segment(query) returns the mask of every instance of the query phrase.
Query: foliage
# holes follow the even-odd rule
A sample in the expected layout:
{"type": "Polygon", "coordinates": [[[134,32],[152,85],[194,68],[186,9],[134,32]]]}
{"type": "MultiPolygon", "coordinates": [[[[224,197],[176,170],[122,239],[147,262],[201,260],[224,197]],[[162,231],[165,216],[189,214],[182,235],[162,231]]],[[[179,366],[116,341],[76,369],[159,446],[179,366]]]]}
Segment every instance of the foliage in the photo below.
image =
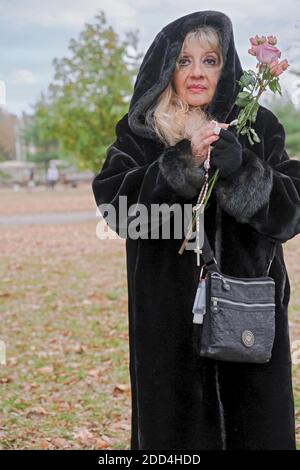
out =
{"type": "Polygon", "coordinates": [[[74,159],[79,169],[91,169],[98,172],[108,147],[115,139],[115,124],[128,110],[128,98],[132,93],[133,76],[137,73],[137,62],[141,55],[137,53],[137,33],[127,32],[125,40],[121,40],[112,27],[107,25],[104,13],[100,12],[95,18],[96,22],[92,24],[86,24],[78,39],[71,39],[69,44],[70,56],[53,60],[55,70],[54,81],[50,85],[46,96],[39,100],[34,109],[33,124],[31,130],[32,136],[37,135],[46,142],[56,141],[59,146],[60,157],[74,159]]]}
{"type": "Polygon", "coordinates": [[[283,99],[273,102],[272,109],[284,127],[286,136],[286,147],[287,151],[291,157],[300,156],[300,129],[299,125],[300,119],[300,110],[296,108],[293,102],[289,96],[287,96],[283,99]]]}

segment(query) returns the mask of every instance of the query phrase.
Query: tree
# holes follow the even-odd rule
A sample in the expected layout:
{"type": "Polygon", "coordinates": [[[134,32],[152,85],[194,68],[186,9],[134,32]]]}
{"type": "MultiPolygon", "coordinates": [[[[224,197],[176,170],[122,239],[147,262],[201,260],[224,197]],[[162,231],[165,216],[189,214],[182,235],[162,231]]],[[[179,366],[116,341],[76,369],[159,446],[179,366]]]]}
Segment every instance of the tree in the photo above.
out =
{"type": "Polygon", "coordinates": [[[132,94],[133,78],[137,71],[137,65],[141,54],[137,53],[137,33],[127,32],[125,40],[121,40],[111,26],[107,26],[104,12],[100,12],[95,18],[95,24],[86,24],[78,39],[71,39],[69,44],[70,56],[59,59],[54,59],[53,63],[55,68],[54,82],[49,86],[47,96],[42,99],[35,105],[32,129],[46,140],[58,142],[60,151],[63,156],[71,154],[80,169],[91,169],[97,173],[102,163],[108,147],[115,138],[115,124],[127,111],[129,98],[132,94]]]}
{"type": "Polygon", "coordinates": [[[278,118],[284,127],[286,136],[286,148],[288,152],[291,157],[300,156],[300,130],[299,126],[300,118],[300,110],[296,108],[289,94],[287,92],[283,97],[273,101],[271,104],[271,108],[278,118]]]}
{"type": "Polygon", "coordinates": [[[35,105],[34,104],[35,111],[32,116],[25,113],[22,116],[22,121],[23,129],[21,132],[21,138],[27,151],[27,160],[32,161],[43,166],[47,169],[50,160],[61,158],[61,153],[59,149],[59,141],[52,136],[52,126],[49,120],[49,111],[50,107],[46,101],[44,94],[42,93],[41,97],[35,105]]]}
{"type": "Polygon", "coordinates": [[[12,114],[0,109],[0,161],[7,160],[14,160],[16,157],[16,142],[15,144],[16,134],[15,130],[18,123],[18,119],[16,115],[12,114]]]}

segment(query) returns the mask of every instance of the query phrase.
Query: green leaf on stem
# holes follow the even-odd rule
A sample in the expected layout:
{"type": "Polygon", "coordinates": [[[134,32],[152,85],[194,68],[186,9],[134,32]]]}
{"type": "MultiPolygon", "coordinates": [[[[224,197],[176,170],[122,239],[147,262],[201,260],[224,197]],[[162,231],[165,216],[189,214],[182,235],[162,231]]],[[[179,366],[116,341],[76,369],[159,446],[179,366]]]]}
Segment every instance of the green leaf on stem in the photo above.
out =
{"type": "Polygon", "coordinates": [[[269,89],[273,92],[276,93],[277,89],[277,85],[276,80],[271,80],[268,84],[269,89]]]}
{"type": "Polygon", "coordinates": [[[243,91],[238,94],[238,95],[235,103],[240,107],[244,107],[251,103],[252,97],[252,96],[249,92],[245,91],[243,91]]]}
{"type": "Polygon", "coordinates": [[[255,73],[253,74],[249,72],[251,71],[244,71],[243,75],[240,78],[240,82],[242,87],[246,87],[247,88],[250,86],[254,86],[256,79],[255,73]]]}
{"type": "Polygon", "coordinates": [[[281,96],[282,94],[282,92],[278,77],[277,78],[277,83],[276,81],[277,90],[281,96]]]}
{"type": "Polygon", "coordinates": [[[251,145],[254,145],[254,142],[251,137],[251,134],[248,128],[247,135],[248,139],[251,145]]]}
{"type": "Polygon", "coordinates": [[[255,122],[256,121],[257,113],[259,108],[259,104],[256,100],[254,103],[253,101],[253,104],[251,108],[250,120],[251,122],[255,122]]]}
{"type": "Polygon", "coordinates": [[[252,133],[253,139],[256,143],[262,142],[261,141],[255,130],[252,128],[250,128],[250,132],[252,133]]]}

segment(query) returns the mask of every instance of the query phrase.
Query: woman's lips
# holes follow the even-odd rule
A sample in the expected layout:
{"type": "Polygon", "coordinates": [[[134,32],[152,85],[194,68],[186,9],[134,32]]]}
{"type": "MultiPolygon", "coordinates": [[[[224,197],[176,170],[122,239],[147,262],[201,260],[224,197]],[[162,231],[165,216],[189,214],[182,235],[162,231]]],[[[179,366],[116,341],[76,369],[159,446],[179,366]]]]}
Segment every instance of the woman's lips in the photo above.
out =
{"type": "Polygon", "coordinates": [[[188,87],[188,90],[192,92],[193,93],[200,93],[206,91],[206,88],[198,87],[188,87]]]}

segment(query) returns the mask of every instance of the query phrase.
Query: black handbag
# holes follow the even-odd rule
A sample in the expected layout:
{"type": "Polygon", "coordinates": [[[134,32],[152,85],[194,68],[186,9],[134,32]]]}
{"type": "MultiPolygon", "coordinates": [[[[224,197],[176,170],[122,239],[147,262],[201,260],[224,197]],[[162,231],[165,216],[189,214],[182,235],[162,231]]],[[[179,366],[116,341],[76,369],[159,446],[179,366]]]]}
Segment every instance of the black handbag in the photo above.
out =
{"type": "Polygon", "coordinates": [[[202,267],[193,307],[193,344],[196,351],[200,356],[211,358],[223,361],[265,363],[269,361],[271,357],[275,334],[275,282],[273,278],[268,276],[269,270],[275,255],[277,241],[273,243],[265,276],[253,278],[240,278],[229,276],[220,272],[206,235],[204,232],[204,243],[201,255],[205,263],[202,267]],[[205,268],[206,275],[202,276],[205,268]]]}

